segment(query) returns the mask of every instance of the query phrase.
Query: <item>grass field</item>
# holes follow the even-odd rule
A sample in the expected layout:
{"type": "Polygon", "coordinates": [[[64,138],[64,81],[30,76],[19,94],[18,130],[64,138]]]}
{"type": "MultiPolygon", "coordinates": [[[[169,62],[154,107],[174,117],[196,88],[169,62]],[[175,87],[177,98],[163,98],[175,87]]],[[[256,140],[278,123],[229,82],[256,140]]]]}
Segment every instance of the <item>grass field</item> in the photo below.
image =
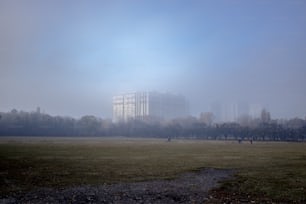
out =
{"type": "Polygon", "coordinates": [[[103,138],[7,138],[0,138],[0,192],[1,196],[14,192],[32,190],[39,187],[57,187],[74,186],[84,184],[98,184],[147,180],[159,178],[170,179],[183,172],[196,170],[203,167],[230,168],[237,169],[237,178],[225,184],[229,187],[236,186],[236,190],[255,195],[263,195],[277,199],[301,200],[306,199],[306,143],[263,142],[250,144],[246,143],[239,144],[235,141],[208,141],[186,140],[174,140],[170,142],[157,139],[135,139],[119,138],[115,139],[103,138]]]}

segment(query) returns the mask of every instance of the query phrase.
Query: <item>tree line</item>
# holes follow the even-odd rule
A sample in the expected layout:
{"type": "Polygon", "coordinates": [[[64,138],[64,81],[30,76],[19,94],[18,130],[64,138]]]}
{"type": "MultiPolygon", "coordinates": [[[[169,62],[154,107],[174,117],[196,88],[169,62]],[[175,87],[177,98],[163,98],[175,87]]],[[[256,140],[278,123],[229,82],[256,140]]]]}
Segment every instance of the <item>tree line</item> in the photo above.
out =
{"type": "Polygon", "coordinates": [[[247,116],[240,117],[237,122],[219,123],[213,122],[213,113],[202,113],[199,118],[193,117],[180,118],[169,121],[145,120],[130,120],[126,122],[113,123],[110,119],[103,119],[92,116],[84,116],[79,119],[69,117],[53,116],[38,112],[30,112],[18,111],[14,109],[10,112],[0,113],[0,136],[114,136],[162,138],[186,138],[199,139],[222,140],[237,140],[292,141],[306,141],[306,120],[298,118],[283,120],[272,120],[269,113],[265,110],[262,111],[261,117],[257,118],[251,118],[247,116]]]}

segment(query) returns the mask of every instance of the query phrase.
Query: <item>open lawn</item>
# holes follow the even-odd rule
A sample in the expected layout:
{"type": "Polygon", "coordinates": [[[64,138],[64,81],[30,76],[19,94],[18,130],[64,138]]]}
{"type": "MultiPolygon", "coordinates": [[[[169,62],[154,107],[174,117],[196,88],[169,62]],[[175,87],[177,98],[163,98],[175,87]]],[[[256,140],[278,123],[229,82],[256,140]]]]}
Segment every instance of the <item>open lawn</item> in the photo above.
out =
{"type": "Polygon", "coordinates": [[[232,181],[224,183],[224,188],[229,191],[233,190],[253,195],[264,196],[275,199],[306,200],[306,143],[264,142],[255,142],[251,144],[247,142],[239,144],[235,141],[174,140],[170,142],[161,139],[95,138],[43,138],[1,137],[0,142],[0,195],[3,196],[13,192],[33,190],[40,187],[54,187],[59,188],[67,186],[75,186],[83,184],[98,184],[149,180],[159,178],[171,179],[183,172],[195,170],[206,167],[237,169],[237,176],[232,181]]]}

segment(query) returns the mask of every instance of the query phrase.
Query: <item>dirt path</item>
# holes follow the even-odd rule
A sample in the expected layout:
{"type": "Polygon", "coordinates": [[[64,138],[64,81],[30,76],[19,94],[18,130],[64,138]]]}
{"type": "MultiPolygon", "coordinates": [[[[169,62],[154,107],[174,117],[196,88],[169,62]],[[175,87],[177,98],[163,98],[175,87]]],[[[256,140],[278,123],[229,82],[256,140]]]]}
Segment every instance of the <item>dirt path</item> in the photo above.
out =
{"type": "Polygon", "coordinates": [[[231,177],[233,174],[233,170],[225,170],[208,168],[197,172],[187,173],[174,180],[160,180],[132,183],[123,183],[110,185],[92,186],[85,186],[63,189],[65,190],[41,189],[37,191],[19,195],[14,198],[13,197],[0,199],[0,203],[202,203],[208,200],[208,191],[218,186],[218,182],[231,177]]]}

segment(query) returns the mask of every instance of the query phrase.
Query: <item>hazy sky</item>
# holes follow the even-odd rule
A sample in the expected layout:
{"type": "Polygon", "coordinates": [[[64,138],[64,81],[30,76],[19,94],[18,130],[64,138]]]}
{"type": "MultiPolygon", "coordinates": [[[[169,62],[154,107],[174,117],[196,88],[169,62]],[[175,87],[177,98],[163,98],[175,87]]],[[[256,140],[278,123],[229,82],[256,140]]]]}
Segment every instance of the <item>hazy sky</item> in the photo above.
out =
{"type": "Polygon", "coordinates": [[[89,114],[101,117],[111,117],[111,99],[112,95],[129,91],[141,91],[145,90],[177,93],[185,95],[190,101],[192,114],[196,115],[200,112],[209,110],[209,105],[215,101],[222,103],[239,103],[262,104],[270,109],[272,117],[306,117],[306,0],[255,0],[213,0],[185,1],[165,0],[80,1],[74,0],[0,0],[0,112],[16,108],[28,111],[35,110],[37,106],[53,115],[66,115],[76,117],[89,114]]]}

